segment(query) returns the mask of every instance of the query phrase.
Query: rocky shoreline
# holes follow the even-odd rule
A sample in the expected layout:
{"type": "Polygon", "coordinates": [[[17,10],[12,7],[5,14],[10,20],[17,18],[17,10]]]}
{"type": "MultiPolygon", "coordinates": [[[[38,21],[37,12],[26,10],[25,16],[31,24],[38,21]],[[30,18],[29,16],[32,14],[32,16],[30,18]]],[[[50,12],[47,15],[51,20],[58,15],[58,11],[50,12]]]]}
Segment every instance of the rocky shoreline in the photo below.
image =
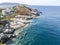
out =
{"type": "Polygon", "coordinates": [[[4,9],[0,9],[1,13],[0,18],[1,16],[1,20],[0,21],[1,21],[0,26],[1,26],[0,31],[0,43],[3,43],[1,44],[0,45],[5,44],[7,44],[5,43],[9,40],[12,40],[14,38],[19,34],[15,33],[16,31],[17,30],[23,28],[27,25],[29,25],[29,23],[30,23],[32,19],[37,18],[35,17],[40,16],[40,12],[36,9],[31,8],[24,5],[15,5],[15,7],[14,5],[12,9],[8,8],[4,9]]]}

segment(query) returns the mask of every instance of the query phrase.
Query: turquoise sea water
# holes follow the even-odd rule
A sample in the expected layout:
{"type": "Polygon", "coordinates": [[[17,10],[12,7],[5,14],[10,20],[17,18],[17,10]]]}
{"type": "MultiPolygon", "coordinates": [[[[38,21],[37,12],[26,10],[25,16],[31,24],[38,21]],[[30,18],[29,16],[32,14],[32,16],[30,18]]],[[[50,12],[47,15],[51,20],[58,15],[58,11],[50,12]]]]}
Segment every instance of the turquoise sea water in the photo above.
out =
{"type": "Polygon", "coordinates": [[[33,19],[33,20],[27,28],[24,28],[22,32],[20,32],[20,33],[16,38],[16,39],[13,44],[14,45],[60,45],[60,7],[58,6],[30,6],[37,9],[38,9],[38,10],[43,12],[43,14],[39,17],[35,19],[33,19]],[[26,33],[28,34],[25,34],[26,33]],[[21,39],[21,37],[22,37],[22,38],[21,39]]]}

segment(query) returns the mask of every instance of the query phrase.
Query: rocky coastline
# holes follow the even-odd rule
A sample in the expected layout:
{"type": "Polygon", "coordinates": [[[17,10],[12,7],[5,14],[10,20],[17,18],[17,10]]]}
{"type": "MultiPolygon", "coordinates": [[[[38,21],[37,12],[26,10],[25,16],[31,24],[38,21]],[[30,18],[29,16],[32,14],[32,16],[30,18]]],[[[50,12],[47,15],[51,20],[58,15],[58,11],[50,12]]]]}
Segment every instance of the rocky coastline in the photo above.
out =
{"type": "Polygon", "coordinates": [[[28,26],[32,19],[33,19],[39,16],[40,16],[40,12],[36,9],[34,9],[24,5],[16,5],[11,8],[8,8],[4,9],[0,8],[0,28],[1,26],[0,31],[0,42],[1,44],[0,45],[7,44],[5,43],[9,40],[11,40],[17,36],[17,34],[16,32],[15,34],[16,30],[23,28],[24,28],[27,24],[28,26]]]}

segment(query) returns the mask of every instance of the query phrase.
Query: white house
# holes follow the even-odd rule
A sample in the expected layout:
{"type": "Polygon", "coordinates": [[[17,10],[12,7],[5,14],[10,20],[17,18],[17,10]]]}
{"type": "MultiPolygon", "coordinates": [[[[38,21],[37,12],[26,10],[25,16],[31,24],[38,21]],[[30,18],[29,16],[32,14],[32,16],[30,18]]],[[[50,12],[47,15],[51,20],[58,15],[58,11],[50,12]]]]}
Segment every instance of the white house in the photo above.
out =
{"type": "Polygon", "coordinates": [[[3,16],[8,15],[10,15],[14,13],[14,10],[10,8],[7,8],[3,10],[2,11],[3,16]]]}

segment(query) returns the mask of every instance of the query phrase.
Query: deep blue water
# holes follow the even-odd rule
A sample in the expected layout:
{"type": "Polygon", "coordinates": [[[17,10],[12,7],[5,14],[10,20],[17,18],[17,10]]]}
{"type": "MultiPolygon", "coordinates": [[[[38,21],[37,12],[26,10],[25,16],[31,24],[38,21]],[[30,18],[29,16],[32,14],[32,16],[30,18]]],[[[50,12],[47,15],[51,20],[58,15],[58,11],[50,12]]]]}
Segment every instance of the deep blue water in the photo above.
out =
{"type": "Polygon", "coordinates": [[[14,41],[13,45],[60,45],[60,7],[58,6],[30,6],[37,9],[38,9],[38,10],[43,12],[43,14],[41,14],[39,18],[33,19],[33,21],[31,22],[29,27],[28,28],[24,28],[22,32],[20,32],[20,33],[16,38],[15,43],[14,41]],[[28,32],[27,33],[27,34],[24,33],[28,32]],[[22,35],[22,39],[21,37],[22,35]]]}

